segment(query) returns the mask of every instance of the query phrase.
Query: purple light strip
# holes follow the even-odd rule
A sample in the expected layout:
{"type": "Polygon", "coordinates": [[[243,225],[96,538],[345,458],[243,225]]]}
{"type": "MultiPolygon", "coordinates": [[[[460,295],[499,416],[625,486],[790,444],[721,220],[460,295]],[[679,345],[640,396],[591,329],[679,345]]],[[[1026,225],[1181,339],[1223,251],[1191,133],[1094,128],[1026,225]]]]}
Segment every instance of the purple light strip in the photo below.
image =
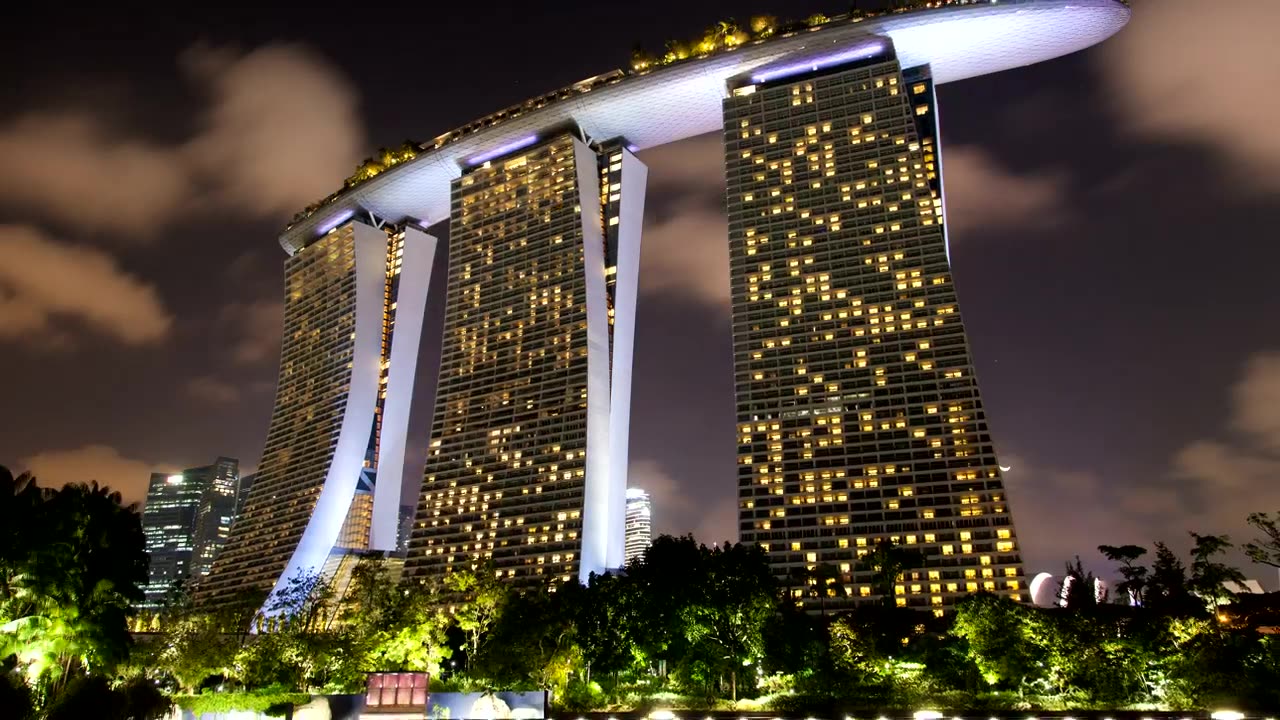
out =
{"type": "Polygon", "coordinates": [[[516,140],[494,149],[471,158],[466,162],[470,165],[477,165],[522,148],[530,146],[538,141],[537,135],[532,135],[527,137],[516,140]]]}
{"type": "Polygon", "coordinates": [[[823,68],[851,61],[869,58],[884,51],[885,47],[883,41],[874,43],[839,53],[820,57],[812,60],[758,73],[752,76],[752,83],[762,83],[796,74],[816,71],[823,68]]]}
{"type": "Polygon", "coordinates": [[[341,213],[329,221],[323,228],[318,231],[318,235],[322,236],[335,229],[354,215],[354,210],[346,210],[341,213]]]}

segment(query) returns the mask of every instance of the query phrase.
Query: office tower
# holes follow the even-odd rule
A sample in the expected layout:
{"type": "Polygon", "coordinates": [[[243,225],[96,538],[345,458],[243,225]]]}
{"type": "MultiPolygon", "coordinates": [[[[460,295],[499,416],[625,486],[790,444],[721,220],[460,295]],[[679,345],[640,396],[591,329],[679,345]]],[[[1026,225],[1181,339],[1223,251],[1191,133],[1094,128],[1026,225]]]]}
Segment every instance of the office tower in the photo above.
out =
{"type": "Polygon", "coordinates": [[[406,567],[409,577],[433,577],[491,560],[499,577],[521,585],[578,580],[624,563],[623,524],[631,360],[645,168],[620,140],[592,146],[571,131],[534,137],[470,158],[452,186],[448,299],[434,426],[406,567]]]}
{"type": "Polygon", "coordinates": [[[249,493],[256,478],[256,473],[241,476],[236,496],[235,516],[239,516],[243,509],[249,493]]]}
{"type": "Polygon", "coordinates": [[[276,400],[261,461],[242,514],[210,575],[199,586],[196,601],[209,606],[246,602],[258,607],[270,593],[298,574],[323,573],[331,555],[356,549],[395,550],[407,423],[435,239],[411,224],[387,225],[370,216],[369,222],[347,215],[294,251],[286,262],[284,335],[276,400]]]}
{"type": "Polygon", "coordinates": [[[627,564],[643,556],[651,542],[651,503],[649,494],[644,490],[637,488],[628,488],[626,492],[625,543],[625,559],[627,564]]]}
{"type": "MultiPolygon", "coordinates": [[[[824,565],[839,569],[841,598],[851,604],[874,594],[868,556],[883,539],[924,554],[923,566],[908,569],[894,588],[897,605],[943,609],[965,593],[983,590],[1023,599],[1023,574],[1010,511],[987,423],[949,267],[935,101],[929,66],[901,69],[887,40],[873,39],[846,53],[846,61],[815,70],[803,61],[775,70],[766,66],[732,82],[724,106],[738,432],[741,539],[762,546],[781,578],[824,565]]],[[[825,585],[791,589],[797,600],[838,591],[825,585]]]]}
{"type": "Polygon", "coordinates": [[[141,520],[150,561],[148,582],[144,588],[145,599],[139,606],[150,610],[162,607],[169,596],[187,582],[205,575],[226,539],[235,512],[235,497],[238,485],[238,461],[220,456],[213,465],[191,468],[174,474],[152,473],[141,520]]]}
{"type": "Polygon", "coordinates": [[[240,482],[238,460],[220,457],[213,465],[204,470],[208,478],[207,487],[202,498],[194,527],[192,565],[192,576],[200,578],[208,575],[215,559],[228,538],[231,526],[236,516],[240,482]]]}

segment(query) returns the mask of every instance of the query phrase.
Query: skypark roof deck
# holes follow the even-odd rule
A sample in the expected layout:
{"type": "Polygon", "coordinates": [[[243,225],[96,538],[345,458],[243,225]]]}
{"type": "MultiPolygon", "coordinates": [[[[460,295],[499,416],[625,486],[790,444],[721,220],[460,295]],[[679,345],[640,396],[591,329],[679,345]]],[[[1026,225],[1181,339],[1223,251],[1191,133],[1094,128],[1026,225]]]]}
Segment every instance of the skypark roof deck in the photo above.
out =
{"type": "Polygon", "coordinates": [[[935,83],[951,82],[1053,59],[1094,45],[1116,33],[1129,20],[1130,10],[1121,0],[986,0],[866,18],[839,19],[802,31],[781,35],[633,74],[616,71],[591,78],[473,122],[424,145],[413,160],[406,160],[333,196],[282,232],[280,243],[291,255],[353,214],[368,212],[388,222],[417,221],[425,226],[445,219],[449,214],[450,181],[477,158],[491,157],[505,147],[515,146],[553,126],[575,123],[588,138],[602,139],[626,136],[636,149],[645,149],[722,129],[722,103],[729,80],[757,74],[763,83],[777,79],[792,65],[808,66],[877,45],[876,38],[889,38],[903,68],[930,64],[935,83]]]}

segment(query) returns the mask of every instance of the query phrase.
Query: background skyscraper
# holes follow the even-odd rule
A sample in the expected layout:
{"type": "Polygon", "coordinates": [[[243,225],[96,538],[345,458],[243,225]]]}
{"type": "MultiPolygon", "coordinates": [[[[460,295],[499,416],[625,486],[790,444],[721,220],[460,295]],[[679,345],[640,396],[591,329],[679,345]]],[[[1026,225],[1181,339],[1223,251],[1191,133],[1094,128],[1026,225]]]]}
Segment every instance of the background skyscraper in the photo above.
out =
{"type": "Polygon", "coordinates": [[[629,564],[634,560],[642,556],[651,543],[651,517],[652,507],[649,494],[641,488],[628,488],[626,494],[625,543],[626,563],[629,564]]]}
{"type": "Polygon", "coordinates": [[[436,240],[415,226],[374,226],[346,215],[304,247],[285,246],[294,252],[285,264],[285,326],[276,402],[263,455],[243,512],[211,574],[197,588],[197,601],[207,605],[250,600],[257,603],[298,573],[323,573],[332,553],[353,549],[395,550],[399,525],[400,494],[409,409],[426,298],[436,240]]]}
{"type": "Polygon", "coordinates": [[[142,522],[150,564],[148,582],[144,589],[145,599],[140,607],[154,609],[163,605],[167,597],[182,583],[205,576],[226,539],[235,515],[236,498],[239,485],[238,460],[220,457],[212,465],[192,468],[173,474],[153,473],[143,511],[142,522]]]}
{"type": "Polygon", "coordinates": [[[540,141],[531,137],[520,147],[476,157],[453,184],[447,316],[434,425],[406,570],[411,576],[437,576],[491,559],[500,577],[522,584],[578,580],[624,563],[623,526],[630,372],[645,169],[619,140],[594,147],[567,131],[540,141]]]}
{"type": "MultiPolygon", "coordinates": [[[[741,539],[764,547],[778,574],[789,582],[826,564],[842,576],[837,601],[853,602],[876,595],[869,555],[885,540],[923,555],[893,587],[897,605],[943,608],[968,591],[985,590],[1023,598],[1023,573],[996,455],[985,417],[948,262],[935,103],[929,67],[900,68],[889,40],[876,38],[846,52],[847,60],[816,71],[819,63],[792,62],[731,81],[724,109],[738,429],[741,539]]],[[[838,594],[835,586],[793,587],[795,598],[838,594]]]]}

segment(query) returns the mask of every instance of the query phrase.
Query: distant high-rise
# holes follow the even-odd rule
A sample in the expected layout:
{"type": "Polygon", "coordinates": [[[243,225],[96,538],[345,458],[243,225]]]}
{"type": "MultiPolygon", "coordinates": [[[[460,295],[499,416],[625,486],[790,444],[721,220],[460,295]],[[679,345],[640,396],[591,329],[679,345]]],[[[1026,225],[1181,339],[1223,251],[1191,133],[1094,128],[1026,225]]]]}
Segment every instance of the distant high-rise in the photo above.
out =
{"type": "Polygon", "coordinates": [[[901,68],[887,39],[872,39],[837,63],[806,62],[761,69],[732,81],[724,109],[738,434],[741,540],[764,547],[780,578],[826,565],[841,573],[841,584],[792,588],[801,602],[818,592],[850,604],[874,595],[873,570],[861,560],[884,539],[923,554],[923,565],[909,568],[894,587],[897,605],[942,610],[964,594],[982,590],[1025,599],[1023,573],[1007,498],[987,423],[949,266],[934,90],[928,66],[901,68]]]}
{"type": "Polygon", "coordinates": [[[236,497],[236,502],[235,515],[239,516],[243,509],[249,493],[256,478],[256,473],[252,473],[241,477],[236,497]]]}
{"type": "Polygon", "coordinates": [[[641,488],[628,488],[626,492],[625,543],[625,562],[629,564],[634,560],[642,556],[651,543],[651,503],[649,494],[641,488]]]}
{"type": "Polygon", "coordinates": [[[285,266],[284,337],[276,399],[263,455],[243,512],[210,575],[197,587],[196,602],[211,605],[262,599],[297,574],[324,572],[332,554],[356,549],[395,551],[399,526],[400,493],[408,419],[427,292],[435,250],[435,239],[414,225],[389,226],[370,218],[370,223],[347,215],[292,253],[285,266]]]}
{"type": "Polygon", "coordinates": [[[522,585],[575,580],[622,565],[631,357],[638,279],[640,230],[646,169],[620,140],[591,145],[571,131],[523,141],[470,159],[452,187],[448,297],[436,411],[421,496],[405,569],[411,577],[438,576],[491,559],[500,577],[522,585]]]}
{"type": "Polygon", "coordinates": [[[167,596],[185,582],[205,576],[226,540],[235,515],[236,496],[239,484],[238,461],[220,456],[213,465],[191,468],[175,474],[152,473],[143,513],[143,527],[150,563],[149,578],[144,590],[146,598],[140,607],[152,609],[162,606],[167,596]]]}

